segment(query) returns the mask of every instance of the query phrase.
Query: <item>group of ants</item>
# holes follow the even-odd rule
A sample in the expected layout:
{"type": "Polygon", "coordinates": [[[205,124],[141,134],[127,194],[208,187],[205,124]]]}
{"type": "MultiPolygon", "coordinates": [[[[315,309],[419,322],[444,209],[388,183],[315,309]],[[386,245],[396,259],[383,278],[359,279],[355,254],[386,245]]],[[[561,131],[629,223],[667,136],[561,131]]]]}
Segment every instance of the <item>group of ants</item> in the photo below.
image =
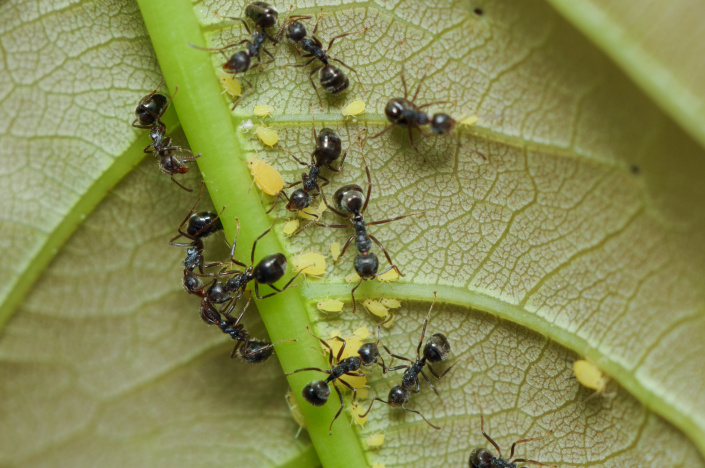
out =
{"type": "MultiPolygon", "coordinates": [[[[260,363],[272,356],[276,343],[253,338],[241,322],[251,298],[236,319],[231,315],[249,284],[254,281],[254,295],[259,299],[266,299],[287,289],[305,268],[300,270],[281,288],[275,285],[287,272],[287,259],[281,252],[268,255],[255,264],[257,242],[272,230],[274,223],[253,242],[249,265],[234,257],[241,223],[237,219],[237,233],[233,241],[229,262],[206,262],[204,239],[222,230],[221,212],[195,212],[203,194],[203,183],[198,200],[178,227],[178,235],[169,241],[171,245],[186,248],[183,275],[183,286],[187,292],[200,298],[200,316],[207,324],[216,326],[237,342],[230,357],[238,355],[247,363],[260,363]],[[267,285],[274,291],[261,296],[259,285],[267,285]]],[[[420,415],[433,429],[440,429],[418,411],[405,406],[411,395],[421,391],[421,376],[437,395],[437,390],[423,370],[427,370],[438,380],[452,369],[453,364],[440,374],[430,365],[444,362],[450,354],[450,343],[443,333],[433,333],[424,345],[427,326],[436,300],[434,292],[434,299],[425,320],[414,360],[394,353],[381,342],[380,327],[387,322],[378,324],[375,343],[363,344],[352,357],[342,358],[347,341],[338,336],[332,338],[343,343],[336,354],[328,342],[312,334],[328,351],[329,369],[301,368],[289,374],[312,371],[328,374],[325,379],[311,382],[301,391],[305,400],[313,406],[322,406],[329,400],[331,383],[338,395],[340,407],[329,426],[329,433],[345,406],[338,383],[353,391],[353,402],[357,394],[355,388],[342,378],[346,376],[364,376],[363,367],[380,366],[383,373],[405,370],[400,384],[392,387],[386,400],[375,397],[361,418],[368,415],[376,401],[420,415]],[[392,361],[387,366],[380,353],[380,345],[390,356],[392,361]],[[394,358],[406,363],[393,366],[394,358]]],[[[313,133],[315,144],[310,163],[296,161],[309,168],[301,180],[288,186],[302,185],[288,196],[282,191],[280,196],[289,200],[285,209],[295,212],[309,208],[313,196],[321,195],[328,209],[347,220],[349,224],[321,224],[315,214],[312,223],[329,228],[354,228],[355,233],[349,237],[338,258],[342,257],[353,239],[358,253],[354,260],[354,267],[360,279],[351,292],[354,313],[356,309],[355,292],[362,281],[378,277],[379,260],[371,250],[373,241],[382,250],[390,266],[384,273],[393,269],[403,276],[379,240],[367,232],[367,226],[383,224],[423,213],[414,213],[380,221],[366,222],[363,216],[370,200],[372,184],[369,167],[365,164],[368,185],[366,194],[358,184],[345,185],[334,192],[334,205],[329,204],[321,188],[330,182],[321,175],[324,168],[339,173],[349,150],[342,152],[342,141],[335,131],[325,128],[316,133],[314,122],[313,133]]],[[[262,51],[273,57],[264,47],[267,40],[277,44],[285,30],[287,39],[297,46],[300,56],[311,59],[304,66],[317,59],[320,63],[308,77],[321,100],[312,77],[318,70],[321,85],[328,93],[337,94],[349,87],[349,81],[342,71],[328,62],[335,61],[355,72],[352,68],[327,54],[335,40],[354,33],[341,34],[333,38],[325,51],[316,35],[318,20],[310,38],[302,22],[312,16],[289,16],[274,36],[265,31],[277,25],[278,13],[274,6],[258,1],[246,6],[245,15],[254,25],[254,34],[245,19],[226,17],[241,22],[253,38],[218,49],[204,49],[219,51],[244,44],[247,48],[232,55],[222,67],[227,72],[238,74],[250,69],[262,51]]],[[[184,190],[191,191],[176,181],[174,175],[187,173],[187,164],[202,156],[173,143],[162,120],[171,100],[157,92],[158,88],[139,100],[132,126],[149,130],[151,143],[143,150],[158,157],[160,169],[184,190]]],[[[418,106],[414,103],[421,85],[410,100],[402,72],[404,98],[391,98],[384,109],[391,125],[372,138],[376,138],[395,126],[407,127],[413,147],[412,130],[428,124],[435,134],[449,133],[457,122],[448,115],[440,112],[430,116],[422,110],[436,102],[418,106]]],[[[534,460],[513,457],[516,445],[549,435],[515,441],[508,459],[503,458],[500,448],[484,430],[484,418],[481,412],[481,432],[498,452],[498,456],[483,448],[474,449],[469,458],[469,468],[516,468],[516,463],[528,463],[545,466],[552,466],[534,460]]]]}

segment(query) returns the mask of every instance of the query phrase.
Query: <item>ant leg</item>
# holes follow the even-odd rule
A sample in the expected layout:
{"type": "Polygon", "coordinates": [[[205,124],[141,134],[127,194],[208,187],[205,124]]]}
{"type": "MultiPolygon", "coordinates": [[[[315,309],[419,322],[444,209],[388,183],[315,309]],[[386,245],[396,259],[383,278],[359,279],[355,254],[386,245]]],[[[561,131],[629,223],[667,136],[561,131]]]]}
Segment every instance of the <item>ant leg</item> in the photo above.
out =
{"type": "Polygon", "coordinates": [[[420,357],[420,352],[424,337],[427,329],[427,325],[430,319],[431,313],[436,302],[437,296],[435,290],[434,293],[434,299],[430,307],[423,326],[421,338],[419,342],[419,344],[417,348],[417,357],[420,357]]]}
{"type": "MultiPolygon", "coordinates": [[[[278,218],[279,217],[275,217],[275,219],[271,226],[266,230],[254,241],[251,253],[251,263],[254,264],[254,257],[258,241],[271,231],[278,218]]],[[[234,248],[233,246],[233,250],[234,252],[234,248]]]]}
{"type": "Polygon", "coordinates": [[[435,105],[442,104],[457,104],[457,101],[453,100],[448,100],[450,101],[436,101],[422,105],[416,108],[421,109],[435,105]]]}
{"type": "Polygon", "coordinates": [[[336,356],[336,362],[340,362],[342,358],[343,353],[347,343],[344,339],[339,336],[335,336],[331,339],[335,339],[341,342],[342,342],[341,348],[339,350],[336,356]]]}
{"type": "Polygon", "coordinates": [[[315,91],[317,95],[319,102],[320,108],[323,109],[322,100],[321,98],[318,90],[313,79],[313,74],[320,70],[323,66],[317,66],[310,72],[309,76],[309,80],[315,91]]]}
{"type": "Polygon", "coordinates": [[[169,244],[179,246],[188,246],[186,245],[174,244],[175,240],[181,237],[185,237],[192,240],[195,240],[195,236],[191,236],[186,232],[182,231],[183,226],[187,223],[188,219],[196,212],[196,208],[200,202],[205,184],[202,180],[199,196],[195,204],[181,223],[177,229],[180,234],[170,240],[169,244]]]}
{"type": "Polygon", "coordinates": [[[390,124],[383,130],[374,136],[368,137],[364,140],[370,139],[374,139],[382,135],[387,132],[393,128],[394,128],[395,124],[390,124]]]}
{"type": "Polygon", "coordinates": [[[305,63],[303,64],[291,65],[293,64],[287,64],[281,67],[281,68],[285,68],[289,67],[294,68],[301,68],[309,65],[317,58],[309,54],[301,54],[299,55],[304,58],[313,57],[305,63]]]}
{"type": "Polygon", "coordinates": [[[423,82],[426,78],[428,76],[428,72],[426,72],[422,77],[419,82],[415,93],[413,97],[410,102],[413,104],[415,100],[419,93],[421,86],[423,82]]]}
{"type": "Polygon", "coordinates": [[[362,84],[359,78],[359,76],[356,70],[343,62],[341,60],[334,58],[331,57],[330,60],[333,61],[337,62],[341,64],[350,70],[354,73],[359,84],[364,94],[365,92],[366,94],[366,90],[362,84]]]}
{"type": "Polygon", "coordinates": [[[368,234],[368,237],[374,241],[380,248],[384,254],[388,262],[392,268],[396,271],[399,276],[405,276],[393,262],[391,258],[386,250],[382,245],[378,239],[373,236],[368,234]]]}
{"type": "MultiPolygon", "coordinates": [[[[424,163],[428,162],[427,161],[424,155],[420,152],[415,143],[413,139],[413,133],[412,131],[414,127],[410,126],[408,128],[409,136],[411,144],[414,149],[422,158],[424,163]]],[[[420,128],[419,131],[421,131],[420,128]]]]}
{"type": "Polygon", "coordinates": [[[194,44],[189,42],[189,46],[198,50],[207,51],[217,52],[221,52],[227,49],[240,46],[244,43],[250,42],[250,41],[246,39],[237,43],[230,44],[226,46],[219,48],[209,48],[198,46],[194,44]]]}
{"type": "Polygon", "coordinates": [[[316,371],[321,372],[327,374],[329,374],[329,372],[318,368],[302,368],[289,373],[286,373],[285,376],[289,376],[300,372],[307,371],[316,371]]]}
{"type": "Polygon", "coordinates": [[[316,34],[318,26],[319,26],[320,19],[322,18],[323,14],[323,8],[321,8],[312,33],[311,36],[313,36],[316,34]]]}
{"type": "Polygon", "coordinates": [[[372,225],[376,225],[383,224],[414,216],[425,216],[426,212],[422,212],[417,212],[404,215],[393,218],[377,221],[369,222],[365,223],[369,226],[372,225]]]}
{"type": "Polygon", "coordinates": [[[193,190],[184,186],[176,180],[175,180],[173,175],[171,175],[171,180],[177,185],[184,190],[188,192],[193,192],[193,190]]]}
{"type": "MultiPolygon", "coordinates": [[[[308,326],[306,328],[309,334],[313,337],[320,341],[322,345],[328,349],[329,359],[329,364],[332,368],[334,366],[333,361],[333,349],[326,341],[315,335],[311,332],[308,326]]],[[[344,349],[346,341],[341,338],[336,336],[335,338],[337,338],[343,342],[342,350],[344,349]]],[[[341,353],[337,357],[338,361],[340,359],[341,353]]]]}
{"type": "Polygon", "coordinates": [[[424,378],[429,386],[440,399],[440,395],[435,387],[430,380],[422,370],[420,373],[424,378]]]}
{"type": "Polygon", "coordinates": [[[339,416],[343,410],[344,408],[344,400],[342,394],[340,390],[336,384],[334,380],[333,382],[333,386],[337,393],[339,397],[340,403],[340,407],[338,411],[334,417],[329,427],[329,435],[333,436],[332,435],[332,426],[335,421],[339,416]]]}
{"type": "MultiPolygon", "coordinates": [[[[275,292],[262,296],[259,295],[258,287],[259,283],[255,283],[255,289],[256,295],[258,299],[265,299],[274,295],[282,292],[290,287],[296,287],[298,285],[290,286],[291,284],[305,269],[300,270],[286,283],[284,287],[280,289],[274,285],[269,284],[270,288],[274,289],[275,292]]],[[[308,265],[311,266],[313,265],[308,265]]]]}
{"type": "Polygon", "coordinates": [[[345,244],[340,254],[336,260],[335,259],[334,264],[336,264],[339,259],[343,256],[351,242],[354,238],[354,236],[350,236],[350,237],[345,244]]]}
{"type": "Polygon", "coordinates": [[[407,411],[418,414],[419,415],[423,418],[425,422],[435,429],[440,430],[440,427],[433,424],[429,421],[426,418],[422,413],[416,410],[410,409],[402,405],[401,408],[407,411]]]}
{"type": "Polygon", "coordinates": [[[217,16],[221,18],[234,20],[235,21],[240,21],[244,26],[246,30],[249,35],[253,35],[249,27],[244,19],[239,17],[235,17],[223,16],[219,14],[218,14],[217,10],[213,13],[217,16]]]}
{"type": "Polygon", "coordinates": [[[240,348],[243,343],[242,341],[237,341],[233,350],[231,353],[231,354],[230,358],[233,359],[235,358],[237,352],[240,348]]]}
{"type": "Polygon", "coordinates": [[[362,208],[360,211],[361,214],[365,212],[369,201],[371,196],[372,187],[372,183],[370,171],[365,159],[363,155],[363,162],[365,166],[366,173],[368,182],[368,186],[366,198],[362,208]]]}
{"type": "Polygon", "coordinates": [[[390,406],[392,406],[389,402],[377,397],[375,397],[371,402],[367,410],[362,414],[358,414],[358,417],[363,418],[365,418],[370,412],[373,405],[375,401],[379,401],[390,406]]]}
{"type": "MultiPolygon", "coordinates": [[[[336,36],[331,39],[327,48],[325,52],[327,53],[331,48],[335,40],[344,37],[355,34],[362,33],[363,33],[369,29],[367,28],[363,28],[363,29],[356,31],[346,33],[336,36]]],[[[314,33],[315,35],[315,30],[314,33]]]]}
{"type": "MultiPolygon", "coordinates": [[[[484,416],[481,408],[480,407],[481,425],[481,431],[484,437],[494,446],[498,453],[499,458],[502,458],[502,455],[501,450],[496,442],[485,432],[484,427],[484,416]]],[[[477,395],[475,392],[475,398],[477,401],[477,395]]],[[[478,402],[478,406],[479,408],[479,404],[478,402]]]]}
{"type": "MultiPolygon", "coordinates": [[[[515,446],[519,444],[541,439],[553,433],[553,430],[549,430],[549,431],[542,435],[536,437],[519,440],[513,443],[511,447],[511,450],[509,458],[512,459],[514,455],[515,446]]],[[[522,460],[520,461],[524,461],[526,460],[522,460]]]]}
{"type": "Polygon", "coordinates": [[[405,68],[403,62],[402,64],[401,79],[404,91],[404,100],[408,100],[408,90],[405,78],[405,68]]]}
{"type": "Polygon", "coordinates": [[[313,214],[311,215],[315,217],[306,224],[302,227],[297,230],[293,235],[292,233],[292,237],[297,235],[299,234],[309,227],[314,224],[317,224],[317,220],[321,219],[320,218],[317,214],[313,214]]]}
{"type": "Polygon", "coordinates": [[[235,259],[235,252],[237,244],[237,240],[239,235],[240,229],[240,225],[239,218],[235,218],[236,222],[236,232],[231,249],[231,265],[235,264],[244,268],[249,266],[235,259]]]}
{"type": "Polygon", "coordinates": [[[301,165],[307,167],[309,167],[309,164],[304,162],[299,159],[292,153],[287,149],[280,144],[278,145],[277,145],[280,149],[284,151],[301,165]]]}
{"type": "MultiPolygon", "coordinates": [[[[332,171],[337,173],[341,171],[342,169],[343,164],[346,158],[351,145],[349,145],[349,146],[343,154],[339,165],[338,168],[332,168],[331,163],[327,163],[326,167],[332,171]]],[[[357,133],[354,138],[358,138],[359,141],[359,137],[362,133],[367,131],[367,128],[364,128],[357,133]]],[[[323,180],[323,177],[319,177],[322,178],[323,180]]]]}
{"type": "Polygon", "coordinates": [[[357,312],[356,311],[356,306],[355,293],[356,289],[360,286],[363,280],[361,277],[360,279],[357,284],[357,285],[354,286],[351,291],[351,295],[353,307],[353,313],[357,312]]]}
{"type": "MultiPolygon", "coordinates": [[[[350,219],[349,215],[345,214],[329,204],[325,195],[323,192],[320,192],[325,204],[327,207],[329,209],[340,216],[345,218],[350,219]]],[[[329,226],[327,227],[331,227],[333,226],[329,226]]],[[[351,226],[347,226],[345,227],[349,227],[351,226]]]]}

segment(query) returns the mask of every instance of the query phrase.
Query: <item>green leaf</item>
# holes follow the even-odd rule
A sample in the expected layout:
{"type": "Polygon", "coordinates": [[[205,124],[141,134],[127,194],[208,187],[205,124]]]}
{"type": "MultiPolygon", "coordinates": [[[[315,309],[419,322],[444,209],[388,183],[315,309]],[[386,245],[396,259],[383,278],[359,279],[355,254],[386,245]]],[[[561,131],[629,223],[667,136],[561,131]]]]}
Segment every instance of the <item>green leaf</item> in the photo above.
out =
{"type": "MultiPolygon", "coordinates": [[[[407,276],[392,284],[363,283],[357,297],[397,297],[404,303],[395,322],[382,336],[394,352],[413,357],[433,291],[439,296],[428,330],[448,335],[456,365],[437,385],[442,401],[426,387],[408,403],[444,429],[434,432],[418,416],[378,406],[361,432],[351,426],[346,412],[328,437],[328,426],[338,407],[335,394],[323,409],[301,404],[311,437],[298,437],[283,398],[287,383],[274,361],[253,368],[227,359],[233,341],[197,320],[197,300],[185,296],[180,285],[182,251],[165,245],[194,200],[146,161],[102,200],[106,193],[140,158],[146,135],[128,126],[135,102],[156,84],[155,62],[135,6],[100,1],[25,10],[7,3],[0,7],[0,31],[8,77],[4,102],[3,152],[8,154],[2,196],[9,211],[2,225],[5,250],[2,318],[21,305],[0,336],[1,463],[17,465],[153,465],[328,466],[358,466],[375,460],[390,466],[465,466],[472,447],[487,445],[479,430],[479,402],[485,415],[486,429],[506,452],[512,441],[554,429],[554,435],[518,447],[518,455],[564,466],[703,465],[705,414],[702,398],[703,266],[703,151],[606,58],[549,7],[537,2],[442,5],[406,4],[394,8],[365,4],[327,8],[318,33],[324,43],[337,33],[368,27],[366,34],[337,40],[333,54],[356,68],[369,93],[362,94],[351,73],[351,90],[316,112],[317,124],[336,128],[347,145],[362,126],[374,135],[387,124],[381,112],[388,96],[399,95],[401,62],[412,86],[429,70],[418,101],[456,100],[433,109],[481,115],[479,126],[461,130],[463,144],[489,155],[487,163],[446,138],[418,139],[427,164],[411,149],[405,132],[396,130],[364,145],[374,185],[367,217],[373,221],[424,209],[426,216],[371,227],[407,276]],[[616,398],[593,398],[570,377],[569,360],[585,354],[610,375],[616,398]],[[356,97],[366,100],[368,111],[357,123],[343,121],[338,109],[356,97]],[[381,430],[387,436],[381,449],[367,451],[364,438],[381,430]],[[47,269],[47,263],[85,214],[97,205],[47,269]]],[[[276,67],[299,60],[287,44],[276,48],[277,63],[248,73],[257,88],[232,115],[215,77],[221,56],[188,48],[188,43],[219,45],[241,40],[241,28],[212,14],[240,16],[244,5],[167,0],[139,2],[160,66],[175,99],[173,103],[192,149],[205,155],[198,162],[217,208],[224,206],[227,238],[232,240],[236,215],[242,223],[237,256],[247,259],[252,241],[271,224],[244,162],[254,149],[295,181],[302,169],[281,151],[264,149],[254,136],[237,129],[256,103],[274,105],[273,125],[287,149],[305,158],[311,148],[309,102],[316,101],[305,70],[276,67]]],[[[314,303],[325,296],[349,298],[352,251],[323,277],[257,304],[271,340],[298,338],[299,342],[276,345],[283,370],[326,365],[316,342],[304,329],[310,322],[321,336],[336,328],[345,335],[376,322],[361,309],[353,316],[349,306],[337,317],[320,316],[314,303]]],[[[345,242],[345,231],[312,227],[294,239],[267,235],[259,244],[257,258],[274,251],[327,253],[331,242],[345,242]]],[[[359,150],[352,148],[342,174],[335,174],[326,192],[342,183],[366,183],[359,150]]],[[[383,397],[400,376],[370,372],[371,396],[383,397]]],[[[296,395],[313,374],[300,372],[289,379],[296,395]]],[[[244,322],[260,336],[264,333],[250,310],[244,322]]],[[[319,8],[298,6],[297,13],[317,14],[319,8]]],[[[680,77],[684,69],[666,67],[680,77]]]]}

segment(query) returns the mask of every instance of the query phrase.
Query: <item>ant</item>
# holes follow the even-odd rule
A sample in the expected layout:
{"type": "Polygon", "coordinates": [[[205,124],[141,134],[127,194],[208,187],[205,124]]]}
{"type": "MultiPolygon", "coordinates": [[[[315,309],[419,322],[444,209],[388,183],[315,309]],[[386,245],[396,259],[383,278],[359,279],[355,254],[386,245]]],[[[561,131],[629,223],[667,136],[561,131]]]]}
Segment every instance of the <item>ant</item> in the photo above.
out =
{"type": "Polygon", "coordinates": [[[418,414],[434,429],[440,429],[440,427],[430,423],[422,413],[404,406],[409,400],[411,393],[418,393],[421,389],[419,375],[422,375],[433,391],[438,395],[437,390],[423,370],[426,365],[433,376],[439,379],[446,375],[454,365],[445,370],[442,374],[438,375],[430,365],[432,363],[439,363],[445,360],[450,352],[450,345],[445,335],[438,333],[433,334],[428,340],[423,348],[423,356],[421,356],[421,349],[430,317],[436,301],[436,294],[434,291],[434,298],[424,323],[422,334],[417,349],[417,356],[415,361],[398,355],[392,354],[387,347],[383,345],[384,349],[393,357],[411,363],[390,368],[386,371],[393,371],[401,369],[406,369],[402,377],[401,385],[396,385],[390,390],[387,401],[376,397],[372,401],[366,412],[359,417],[363,418],[368,415],[375,401],[379,401],[393,407],[400,407],[404,410],[418,414]]]}
{"type": "Polygon", "coordinates": [[[205,263],[203,254],[204,250],[204,246],[203,239],[223,229],[222,223],[220,219],[220,214],[207,211],[196,213],[196,209],[202,197],[204,186],[202,181],[199,196],[195,204],[181,223],[178,228],[179,234],[170,240],[169,244],[178,247],[187,247],[187,255],[184,261],[184,269],[192,272],[197,266],[201,274],[203,269],[222,265],[222,262],[205,263]],[[193,241],[189,243],[179,243],[173,242],[182,237],[193,241]],[[187,225],[186,230],[183,230],[184,225],[187,225]]]}
{"type": "Polygon", "coordinates": [[[316,380],[306,385],[303,389],[302,394],[305,400],[312,405],[318,407],[322,406],[327,402],[331,392],[329,386],[331,382],[339,397],[340,407],[329,427],[329,435],[332,435],[332,425],[339,416],[344,408],[344,399],[336,381],[344,385],[353,392],[353,401],[355,401],[357,394],[355,387],[341,378],[342,376],[362,377],[366,375],[360,371],[362,366],[368,367],[376,364],[381,366],[385,374],[387,370],[378,348],[380,341],[380,327],[389,320],[377,325],[377,343],[367,343],[358,348],[357,355],[342,359],[343,353],[346,346],[346,340],[338,336],[332,337],[343,344],[335,356],[332,348],[326,341],[314,335],[307,326],[307,332],[317,339],[328,349],[330,369],[324,370],[317,368],[303,368],[287,374],[287,376],[306,371],[315,371],[328,374],[326,380],[316,380]]]}
{"type": "MultiPolygon", "coordinates": [[[[412,129],[416,128],[424,137],[430,136],[422,131],[422,126],[429,125],[432,132],[441,135],[450,133],[458,122],[446,113],[436,113],[431,116],[422,110],[433,105],[448,103],[450,101],[438,101],[416,106],[415,102],[423,82],[427,76],[427,72],[422,77],[411,100],[407,99],[409,95],[403,69],[402,68],[401,78],[404,91],[404,98],[391,98],[385,108],[385,115],[391,124],[379,133],[369,138],[373,139],[382,135],[396,126],[408,128],[411,145],[418,154],[422,156],[424,163],[427,159],[418,149],[414,141],[412,129]]],[[[486,155],[476,150],[469,150],[476,153],[486,160],[486,155]]],[[[458,145],[462,146],[457,135],[453,135],[458,145]]]]}
{"type": "Polygon", "coordinates": [[[388,253],[376,237],[367,233],[367,226],[383,224],[417,215],[425,215],[425,212],[418,212],[379,221],[366,222],[363,216],[369,202],[372,188],[371,173],[365,160],[365,168],[368,182],[367,195],[365,196],[361,187],[356,184],[345,185],[337,190],[334,195],[335,207],[330,205],[322,193],[324,201],[329,209],[340,216],[348,219],[352,224],[332,225],[316,223],[320,226],[331,228],[355,228],[355,234],[351,235],[345,244],[336,262],[343,256],[353,239],[358,253],[354,261],[354,267],[360,279],[351,292],[354,313],[356,309],[355,291],[359,287],[363,280],[374,279],[378,274],[379,262],[377,256],[371,251],[372,241],[380,247],[390,265],[382,274],[394,269],[399,276],[404,276],[399,269],[392,261],[388,253]]]}
{"type": "Polygon", "coordinates": [[[286,37],[293,44],[298,46],[300,56],[306,58],[312,57],[306,63],[298,65],[286,65],[296,67],[303,67],[307,66],[317,59],[322,63],[316,67],[309,73],[309,80],[317,95],[321,108],[322,102],[320,95],[312,77],[314,73],[320,70],[319,79],[322,87],[330,94],[337,94],[348,88],[349,80],[342,70],[330,64],[329,61],[335,61],[354,72],[362,90],[366,92],[359,78],[357,71],[340,60],[332,57],[328,53],[336,39],[355,34],[365,32],[367,28],[358,31],[346,33],[333,37],[324,51],[322,41],[315,36],[322,14],[322,9],[313,29],[312,37],[307,37],[307,31],[305,27],[299,20],[311,19],[313,17],[298,15],[290,17],[282,28],[286,27],[286,37]]]}
{"type": "MultiPolygon", "coordinates": [[[[191,192],[192,190],[182,185],[174,179],[174,175],[187,173],[189,169],[185,164],[194,161],[199,158],[201,154],[195,155],[190,150],[177,146],[172,146],[172,139],[166,135],[167,129],[161,118],[169,106],[173,98],[167,99],[164,95],[157,93],[160,83],[155,90],[142,98],[139,102],[135,112],[136,117],[131,126],[137,128],[150,129],[150,137],[152,141],[143,151],[154,154],[159,160],[159,167],[165,173],[171,176],[171,180],[184,190],[191,192]],[[185,155],[179,156],[175,154],[180,152],[185,155]]],[[[175,93],[179,90],[177,86],[175,93]]]]}
{"type": "Polygon", "coordinates": [[[231,304],[227,312],[222,314],[213,308],[208,309],[205,315],[202,312],[201,317],[206,323],[218,326],[222,332],[228,335],[237,342],[233,351],[230,355],[230,358],[234,358],[236,353],[240,350],[240,357],[250,364],[258,364],[267,360],[271,356],[274,351],[274,345],[281,343],[297,341],[295,340],[284,340],[271,343],[268,341],[251,339],[249,332],[244,328],[240,321],[251,301],[249,300],[236,320],[229,316],[235,304],[231,304]]]}
{"type": "MultiPolygon", "coordinates": [[[[254,65],[251,59],[256,58],[260,69],[262,63],[260,53],[264,51],[271,59],[267,64],[273,61],[274,57],[264,46],[266,39],[271,40],[275,46],[279,42],[264,30],[276,24],[278,17],[278,12],[275,7],[264,2],[258,1],[252,3],[246,7],[245,14],[254,24],[254,33],[243,18],[236,17],[222,16],[215,12],[216,16],[241,22],[252,39],[247,39],[219,48],[205,48],[189,43],[190,46],[200,50],[220,52],[224,54],[224,50],[246,44],[246,49],[236,52],[222,65],[223,70],[234,75],[246,72],[254,65]]],[[[232,108],[234,110],[244,97],[253,89],[253,85],[242,76],[242,80],[248,84],[250,88],[238,98],[232,108]]]]}
{"type": "MultiPolygon", "coordinates": [[[[471,453],[469,457],[469,468],[517,468],[515,463],[529,463],[544,466],[548,466],[556,468],[556,465],[547,464],[530,459],[520,458],[514,458],[514,453],[516,445],[523,443],[540,439],[552,433],[553,430],[548,431],[547,433],[538,437],[522,439],[517,441],[512,444],[509,459],[502,458],[501,450],[498,445],[484,430],[484,417],[481,409],[480,411],[481,421],[481,430],[484,437],[495,447],[498,452],[499,456],[495,457],[490,451],[484,448],[475,448],[471,453]]],[[[521,468],[527,468],[526,466],[521,468]]]]}
{"type": "MultiPolygon", "coordinates": [[[[288,197],[284,192],[280,192],[288,199],[286,210],[294,212],[304,210],[310,206],[313,196],[321,193],[321,187],[329,185],[329,180],[320,174],[325,167],[334,172],[340,173],[350,147],[343,153],[337,168],[333,167],[333,163],[340,158],[342,149],[342,142],[338,134],[332,129],[324,128],[317,134],[314,121],[312,129],[313,137],[316,142],[315,148],[311,155],[311,162],[307,163],[299,159],[280,144],[281,149],[285,151],[301,165],[308,167],[309,173],[302,173],[302,180],[288,185],[293,187],[302,183],[302,187],[295,190],[288,197]],[[319,185],[319,178],[324,182],[319,185]]],[[[294,235],[298,234],[320,218],[317,214],[313,214],[314,219],[297,231],[294,235]]],[[[363,128],[356,137],[367,130],[363,128]]]]}

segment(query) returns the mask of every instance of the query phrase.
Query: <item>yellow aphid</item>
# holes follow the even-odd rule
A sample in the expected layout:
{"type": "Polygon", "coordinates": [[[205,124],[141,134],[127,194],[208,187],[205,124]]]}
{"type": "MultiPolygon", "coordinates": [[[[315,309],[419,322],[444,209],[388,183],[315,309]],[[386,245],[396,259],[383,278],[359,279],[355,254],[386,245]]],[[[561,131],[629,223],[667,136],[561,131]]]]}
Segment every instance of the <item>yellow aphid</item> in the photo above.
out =
{"type": "Polygon", "coordinates": [[[468,117],[467,117],[459,121],[459,124],[469,126],[471,126],[477,123],[479,119],[477,115],[473,115],[468,117]]]}
{"type": "Polygon", "coordinates": [[[299,220],[298,219],[294,219],[289,221],[288,221],[284,224],[283,229],[283,233],[288,236],[295,232],[298,228],[299,224],[299,220]]]}
{"type": "Polygon", "coordinates": [[[279,194],[282,190],[284,186],[284,181],[278,170],[253,156],[247,161],[251,173],[257,186],[266,194],[274,196],[279,194]]]}
{"type": "Polygon", "coordinates": [[[232,98],[240,96],[242,91],[239,82],[232,76],[225,74],[220,74],[218,77],[219,82],[221,83],[224,89],[223,93],[228,93],[232,98]]]}
{"type": "Polygon", "coordinates": [[[357,390],[357,399],[360,400],[366,400],[369,396],[369,389],[366,387],[358,389],[357,390]]]}
{"type": "Polygon", "coordinates": [[[308,207],[303,210],[298,211],[299,217],[309,220],[318,220],[327,208],[324,201],[321,201],[317,209],[315,209],[312,207],[308,207]]]}
{"type": "Polygon", "coordinates": [[[380,317],[384,319],[389,316],[389,312],[388,308],[381,304],[379,301],[368,298],[363,301],[363,306],[371,313],[376,316],[380,317]]]}
{"type": "Polygon", "coordinates": [[[387,272],[383,274],[375,276],[381,282],[390,282],[395,281],[400,277],[394,268],[392,268],[387,272]]]}
{"type": "Polygon", "coordinates": [[[390,317],[381,324],[384,328],[389,329],[393,324],[396,318],[396,315],[392,314],[390,314],[390,317]]]}
{"type": "Polygon", "coordinates": [[[308,253],[302,254],[293,257],[292,262],[295,269],[302,272],[304,275],[313,276],[320,276],[325,272],[326,266],[326,261],[324,256],[315,252],[308,253]]]}
{"type": "Polygon", "coordinates": [[[356,116],[364,113],[365,109],[365,103],[360,100],[355,100],[344,107],[341,112],[344,117],[349,116],[356,116]]]}
{"type": "Polygon", "coordinates": [[[605,389],[609,379],[596,365],[586,360],[576,360],[573,364],[573,369],[575,376],[579,383],[586,387],[594,390],[598,393],[602,393],[605,389]]]}
{"type": "MultiPolygon", "coordinates": [[[[363,426],[367,421],[367,416],[362,417],[359,415],[364,414],[365,410],[361,405],[357,404],[358,403],[353,402],[350,407],[352,419],[357,425],[363,426]]],[[[358,394],[359,394],[361,390],[358,390],[358,394]]]]}
{"type": "Polygon", "coordinates": [[[278,143],[279,139],[276,131],[271,128],[260,125],[255,129],[255,132],[264,145],[273,146],[278,143]]]}
{"type": "Polygon", "coordinates": [[[366,327],[360,327],[355,331],[353,335],[357,338],[361,340],[363,340],[367,339],[370,335],[369,329],[366,327]]]}
{"type": "Polygon", "coordinates": [[[342,301],[334,299],[326,299],[317,303],[317,308],[324,312],[340,312],[343,308],[344,304],[342,301]]]}
{"type": "Polygon", "coordinates": [[[341,253],[341,247],[339,243],[337,242],[333,242],[330,247],[331,255],[334,261],[336,261],[339,257],[341,253]]]}
{"type": "Polygon", "coordinates": [[[372,466],[372,468],[386,468],[385,464],[380,463],[376,462],[374,462],[372,466]]]}
{"type": "Polygon", "coordinates": [[[253,115],[260,117],[265,117],[272,113],[274,109],[273,108],[272,106],[266,105],[258,105],[254,107],[253,111],[253,115]]]}
{"type": "Polygon", "coordinates": [[[304,417],[300,409],[291,389],[289,389],[285,395],[285,399],[289,408],[291,415],[295,422],[297,422],[299,426],[299,430],[294,438],[297,438],[302,429],[306,426],[304,417]]]}
{"type": "Polygon", "coordinates": [[[385,439],[384,433],[376,433],[366,438],[366,443],[369,448],[376,448],[382,446],[384,442],[384,437],[385,439]]]}
{"type": "Polygon", "coordinates": [[[358,282],[360,279],[359,275],[355,272],[353,272],[349,274],[344,278],[346,282],[346,283],[350,284],[358,282]]]}
{"type": "Polygon", "coordinates": [[[397,299],[384,298],[380,298],[379,301],[383,306],[393,309],[402,307],[400,301],[396,300],[397,299]]]}

